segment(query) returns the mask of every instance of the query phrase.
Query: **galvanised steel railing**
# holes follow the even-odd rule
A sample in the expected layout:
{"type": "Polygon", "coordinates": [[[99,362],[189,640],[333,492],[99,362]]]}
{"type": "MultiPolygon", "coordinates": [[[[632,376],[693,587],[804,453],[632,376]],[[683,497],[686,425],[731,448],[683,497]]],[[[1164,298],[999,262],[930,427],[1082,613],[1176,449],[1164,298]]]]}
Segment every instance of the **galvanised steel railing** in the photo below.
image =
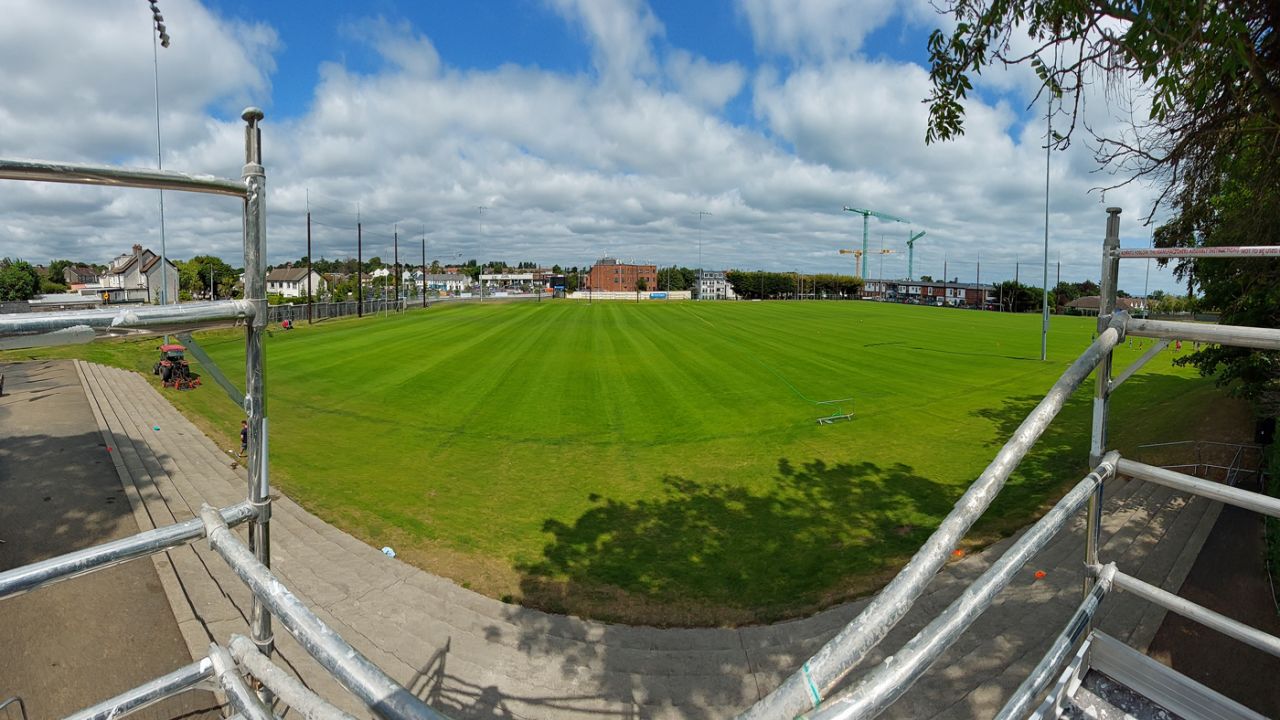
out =
{"type": "MultiPolygon", "coordinates": [[[[1046,394],[909,563],[865,609],[778,688],[742,714],[742,718],[785,718],[808,712],[823,720],[874,717],[903,695],[992,602],[1019,570],[1081,509],[1087,507],[1084,602],[1045,657],[1010,700],[1000,717],[1022,717],[1044,692],[1054,672],[1089,628],[1094,613],[1108,590],[1120,588],[1279,655],[1280,641],[1131,577],[1098,559],[1103,487],[1118,476],[1134,477],[1280,517],[1280,500],[1128,460],[1107,449],[1108,406],[1111,393],[1156,353],[1148,352],[1120,376],[1112,378],[1112,352],[1127,333],[1162,339],[1178,338],[1280,350],[1280,330],[1203,325],[1132,319],[1115,307],[1117,263],[1121,257],[1146,257],[1119,250],[1119,208],[1110,208],[1106,234],[1098,336],[1046,394]],[[1069,397],[1096,371],[1090,459],[1093,470],[927,626],[853,687],[841,687],[848,675],[910,610],[962,537],[987,508],[1069,397]]],[[[231,195],[244,198],[245,300],[153,308],[108,321],[111,327],[189,327],[230,314],[246,320],[246,393],[243,403],[249,425],[247,500],[219,511],[205,506],[199,518],[0,573],[0,599],[204,537],[253,592],[251,639],[233,635],[227,645],[211,644],[207,657],[79,713],[74,718],[115,718],[186,690],[218,684],[237,717],[268,719],[273,698],[310,716],[337,719],[348,717],[272,664],[272,614],[326,670],[381,718],[443,718],[375,665],[320,620],[270,571],[268,440],[262,336],[268,317],[265,289],[265,174],[261,164],[260,111],[249,107],[242,116],[246,122],[246,159],[241,182],[174,173],[0,160],[0,178],[170,189],[231,195]],[[249,521],[249,544],[244,545],[228,527],[249,521]],[[256,694],[246,687],[236,663],[263,684],[256,694]]],[[[100,311],[60,313],[31,325],[13,316],[0,316],[0,340],[28,333],[55,332],[107,322],[100,311]]],[[[1278,255],[1269,249],[1243,248],[1237,256],[1278,255]]]]}

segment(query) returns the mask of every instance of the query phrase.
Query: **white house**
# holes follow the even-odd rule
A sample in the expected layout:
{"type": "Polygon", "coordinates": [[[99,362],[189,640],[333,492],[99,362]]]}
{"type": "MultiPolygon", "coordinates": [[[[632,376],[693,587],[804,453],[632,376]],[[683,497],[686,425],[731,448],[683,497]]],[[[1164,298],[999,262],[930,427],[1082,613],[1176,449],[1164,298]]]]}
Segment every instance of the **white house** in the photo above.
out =
{"type": "MultiPolygon", "coordinates": [[[[454,273],[446,273],[442,274],[426,274],[426,289],[455,293],[466,291],[470,286],[472,281],[468,275],[454,273]]],[[[420,291],[423,286],[423,275],[420,269],[411,272],[405,271],[403,279],[407,282],[412,282],[420,291]]]]}
{"type": "MultiPolygon", "coordinates": [[[[266,280],[267,286],[266,290],[268,294],[277,294],[287,298],[293,298],[306,297],[308,290],[308,270],[304,267],[295,268],[289,267],[275,268],[267,274],[266,280]]],[[[324,295],[327,285],[321,274],[312,270],[310,274],[310,289],[313,297],[324,295]]]]}
{"type": "MultiPolygon", "coordinates": [[[[708,270],[699,272],[696,295],[701,300],[713,300],[736,299],[736,295],[727,279],[726,271],[712,271],[708,270]]],[[[654,291],[660,288],[649,288],[654,291]]]]}
{"type": "Polygon", "coordinates": [[[178,302],[178,269],[172,262],[166,259],[165,264],[161,265],[159,255],[135,243],[131,253],[119,256],[113,260],[106,274],[100,277],[100,283],[105,288],[114,288],[126,290],[145,290],[149,302],[157,303],[161,301],[161,286],[168,285],[167,300],[171,303],[178,302]],[[167,265],[167,272],[163,271],[167,265]]]}

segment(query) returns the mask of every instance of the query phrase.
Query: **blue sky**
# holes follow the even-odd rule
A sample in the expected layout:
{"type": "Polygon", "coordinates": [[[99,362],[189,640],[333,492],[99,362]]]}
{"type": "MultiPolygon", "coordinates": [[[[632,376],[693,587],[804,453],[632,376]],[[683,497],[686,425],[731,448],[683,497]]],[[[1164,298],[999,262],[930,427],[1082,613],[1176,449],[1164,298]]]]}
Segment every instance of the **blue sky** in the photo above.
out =
{"type": "MultiPolygon", "coordinates": [[[[438,51],[452,66],[461,70],[491,70],[505,64],[527,65],[568,74],[590,73],[592,53],[580,34],[545,4],[532,0],[493,0],[465,3],[438,1],[404,3],[382,0],[358,4],[301,2],[294,0],[266,3],[216,0],[208,6],[229,17],[255,18],[273,25],[282,45],[274,57],[276,65],[270,108],[286,117],[296,117],[307,110],[322,62],[340,62],[353,71],[372,73],[383,67],[383,60],[368,44],[354,39],[349,27],[370,17],[382,17],[394,23],[405,22],[430,35],[438,51]]],[[[715,62],[735,62],[756,71],[762,62],[787,61],[776,53],[755,54],[750,27],[735,3],[724,0],[693,2],[658,0],[649,4],[665,28],[663,44],[680,48],[696,48],[700,55],[715,62]]],[[[899,12],[865,38],[861,53],[870,58],[883,58],[924,64],[928,57],[925,41],[930,27],[899,12]]],[[[755,126],[747,89],[728,106],[726,116],[739,123],[755,126]]]]}
{"type": "MultiPolygon", "coordinates": [[[[271,197],[269,258],[276,263],[303,255],[307,198],[313,210],[315,255],[351,255],[357,204],[372,253],[388,257],[393,233],[426,235],[431,253],[584,266],[604,254],[663,264],[696,265],[697,213],[708,266],[851,272],[850,260],[836,251],[861,244],[861,222],[839,208],[865,205],[911,219],[910,227],[872,222],[870,250],[885,246],[885,275],[906,275],[904,237],[912,229],[928,232],[916,248],[916,273],[974,278],[981,257],[983,281],[1028,276],[1028,266],[1044,252],[1044,171],[1042,116],[1025,108],[1037,89],[1030,69],[994,70],[978,82],[963,140],[926,147],[927,32],[945,22],[925,0],[739,0],[695,3],[660,0],[507,0],[496,2],[249,3],[238,0],[161,0],[174,45],[160,53],[161,122],[166,168],[238,175],[240,107],[255,103],[267,111],[264,133],[271,197]]],[[[0,146],[3,155],[146,165],[156,162],[150,21],[145,5],[47,0],[0,26],[0,108],[7,125],[0,146]],[[57,48],[40,39],[61,31],[69,42],[57,48]]],[[[23,189],[0,198],[0,255],[43,254],[103,262],[138,240],[159,243],[153,195],[23,189]]],[[[1050,262],[1063,261],[1063,279],[1096,277],[1105,205],[1123,206],[1125,244],[1145,244],[1152,190],[1135,185],[1103,194],[1095,188],[1118,181],[1099,173],[1085,141],[1052,158],[1050,262]]],[[[177,258],[210,250],[234,258],[239,248],[236,211],[202,198],[166,197],[166,242],[177,258]]],[[[1102,95],[1089,99],[1095,127],[1115,126],[1102,95]]],[[[1145,273],[1134,267],[1121,276],[1126,290],[1141,291],[1145,273]]],[[[1152,288],[1174,289],[1168,273],[1154,273],[1152,288]]]]}

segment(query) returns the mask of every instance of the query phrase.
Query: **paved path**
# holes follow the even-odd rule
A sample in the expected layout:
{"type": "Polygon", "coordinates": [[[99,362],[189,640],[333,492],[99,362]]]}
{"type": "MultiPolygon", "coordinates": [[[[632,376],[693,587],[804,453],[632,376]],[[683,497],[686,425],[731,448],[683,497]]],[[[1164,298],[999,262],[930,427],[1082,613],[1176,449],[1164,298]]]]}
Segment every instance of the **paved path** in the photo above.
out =
{"type": "MultiPolygon", "coordinates": [[[[864,606],[866,601],[848,603],[802,620],[738,629],[660,629],[589,622],[503,604],[392,559],[313,516],[284,496],[275,501],[272,529],[273,569],[331,626],[403,684],[441,710],[458,718],[724,718],[746,707],[774,687],[864,606]]],[[[989,718],[1032,667],[1079,602],[1083,520],[1079,520],[1032,561],[999,600],[886,716],[897,718],[989,718]],[[1047,578],[1034,580],[1034,570],[1046,570],[1047,578]]],[[[115,445],[118,469],[157,525],[192,517],[202,503],[223,506],[244,498],[246,480],[225,453],[186,420],[138,374],[84,363],[80,367],[100,424],[115,445]]],[[[1162,488],[1141,482],[1117,482],[1108,487],[1102,558],[1116,560],[1129,572],[1176,592],[1217,516],[1220,505],[1200,499],[1187,500],[1162,488]]],[[[224,641],[230,632],[247,633],[248,593],[216,556],[199,544],[171,552],[173,573],[165,581],[194,655],[212,638],[224,641]]],[[[947,567],[882,647],[896,648],[918,630],[1012,542],[1012,538],[947,567]]],[[[1118,592],[1106,600],[1101,628],[1145,650],[1164,616],[1163,612],[1118,592]]],[[[276,635],[281,659],[317,691],[352,712],[365,713],[280,630],[276,635]]]]}
{"type": "MultiPolygon", "coordinates": [[[[144,560],[115,567],[0,601],[0,700],[16,695],[24,699],[30,718],[62,718],[191,661],[152,561],[144,560]]],[[[69,360],[0,365],[0,373],[5,375],[4,395],[0,397],[0,570],[6,570],[139,532],[119,479],[108,456],[74,366],[69,360]]],[[[139,712],[140,718],[220,717],[212,693],[189,693],[139,712]]]]}

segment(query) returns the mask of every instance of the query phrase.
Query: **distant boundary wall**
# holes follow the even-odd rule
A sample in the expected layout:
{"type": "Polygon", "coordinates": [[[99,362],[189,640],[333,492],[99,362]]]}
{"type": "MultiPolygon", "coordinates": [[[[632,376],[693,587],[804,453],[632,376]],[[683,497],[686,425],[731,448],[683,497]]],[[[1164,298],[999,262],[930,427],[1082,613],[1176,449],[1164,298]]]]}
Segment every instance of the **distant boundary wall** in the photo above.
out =
{"type": "MultiPolygon", "coordinates": [[[[610,291],[594,291],[588,292],[580,290],[567,294],[567,298],[572,300],[609,301],[628,301],[635,302],[637,298],[637,293],[633,291],[628,292],[610,291]]],[[[643,301],[660,301],[691,300],[691,291],[687,290],[679,291],[664,291],[648,290],[639,292],[639,299],[643,301]]]]}

